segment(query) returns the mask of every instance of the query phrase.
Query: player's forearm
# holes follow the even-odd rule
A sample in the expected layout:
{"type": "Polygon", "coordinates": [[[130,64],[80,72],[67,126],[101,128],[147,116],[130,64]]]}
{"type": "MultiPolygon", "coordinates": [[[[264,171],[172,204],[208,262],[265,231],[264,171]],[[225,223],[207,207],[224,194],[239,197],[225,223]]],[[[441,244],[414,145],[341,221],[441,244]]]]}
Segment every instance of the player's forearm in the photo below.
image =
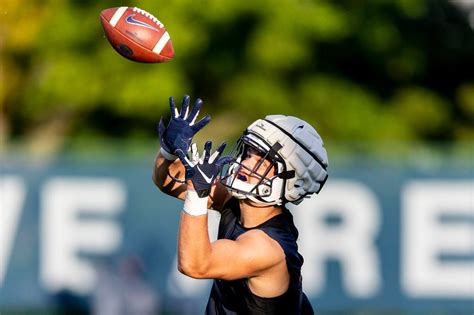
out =
{"type": "Polygon", "coordinates": [[[168,175],[170,174],[177,178],[182,177],[184,180],[184,170],[179,170],[184,168],[180,166],[178,161],[174,161],[168,160],[159,152],[156,157],[154,163],[152,177],[153,181],[157,187],[161,190],[165,192],[173,185],[173,179],[168,175]]]}
{"type": "Polygon", "coordinates": [[[166,179],[169,166],[172,162],[167,160],[162,157],[161,153],[158,153],[155,159],[153,167],[152,179],[156,186],[161,189],[164,185],[166,179]]]}
{"type": "Polygon", "coordinates": [[[207,214],[198,216],[190,215],[183,211],[181,215],[178,238],[178,267],[179,271],[193,278],[205,278],[209,258],[211,253],[211,246],[208,231],[208,218],[207,214]]]}

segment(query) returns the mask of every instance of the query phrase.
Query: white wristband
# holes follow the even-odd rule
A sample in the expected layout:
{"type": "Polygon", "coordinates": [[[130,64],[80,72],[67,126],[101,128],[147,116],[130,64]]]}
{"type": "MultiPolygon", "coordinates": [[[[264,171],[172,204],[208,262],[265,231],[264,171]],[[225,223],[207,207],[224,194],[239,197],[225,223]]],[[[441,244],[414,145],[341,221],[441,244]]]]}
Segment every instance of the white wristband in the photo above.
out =
{"type": "Polygon", "coordinates": [[[160,152],[165,159],[170,161],[174,161],[179,157],[177,156],[172,154],[166,151],[165,149],[161,148],[160,147],[160,152]]]}
{"type": "Polygon", "coordinates": [[[207,196],[202,198],[199,197],[197,193],[194,189],[189,189],[188,188],[186,197],[184,203],[183,210],[188,214],[193,216],[197,216],[207,214],[208,209],[207,208],[208,197],[207,196]]]}

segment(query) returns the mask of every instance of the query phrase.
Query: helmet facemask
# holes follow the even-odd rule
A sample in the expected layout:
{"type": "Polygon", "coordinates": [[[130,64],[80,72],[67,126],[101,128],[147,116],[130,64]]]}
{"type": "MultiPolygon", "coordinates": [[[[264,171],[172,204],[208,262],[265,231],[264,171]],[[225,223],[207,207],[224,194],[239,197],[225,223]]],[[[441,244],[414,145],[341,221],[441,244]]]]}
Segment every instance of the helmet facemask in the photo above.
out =
{"type": "Polygon", "coordinates": [[[239,199],[249,199],[256,203],[268,205],[279,205],[283,204],[285,179],[279,175],[286,173],[286,168],[284,160],[278,155],[277,151],[282,146],[275,145],[272,147],[264,140],[257,135],[250,133],[245,133],[238,141],[231,153],[233,160],[224,166],[221,172],[221,183],[226,186],[233,196],[239,199]],[[260,156],[260,160],[251,168],[243,163],[250,151],[260,156]],[[262,164],[266,161],[270,163],[266,168],[262,168],[262,164]],[[271,176],[268,176],[274,168],[274,172],[271,176]]]}

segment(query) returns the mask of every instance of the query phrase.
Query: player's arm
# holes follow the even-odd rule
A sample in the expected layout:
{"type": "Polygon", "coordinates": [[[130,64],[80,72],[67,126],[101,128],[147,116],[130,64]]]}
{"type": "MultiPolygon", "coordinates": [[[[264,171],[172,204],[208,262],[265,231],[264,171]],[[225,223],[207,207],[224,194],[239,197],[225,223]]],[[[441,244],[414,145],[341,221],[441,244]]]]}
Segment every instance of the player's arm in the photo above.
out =
{"type": "Polygon", "coordinates": [[[263,231],[257,230],[252,230],[243,234],[236,241],[223,239],[210,243],[208,231],[207,219],[207,215],[194,216],[183,212],[181,216],[178,238],[178,269],[183,273],[194,278],[210,278],[228,280],[232,280],[251,277],[258,276],[263,272],[285,261],[285,255],[282,249],[277,242],[266,235],[263,231]]]}
{"type": "Polygon", "coordinates": [[[153,181],[158,188],[163,192],[171,196],[184,200],[186,195],[187,185],[184,181],[184,168],[182,164],[179,160],[169,160],[165,158],[161,152],[159,152],[156,157],[154,163],[153,169],[152,176],[153,181]]]}
{"type": "Polygon", "coordinates": [[[225,147],[224,143],[211,155],[211,141],[205,143],[204,155],[200,159],[198,154],[192,154],[191,160],[180,150],[176,151],[185,169],[185,176],[187,183],[187,191],[180,223],[178,239],[178,267],[180,271],[192,277],[199,278],[219,278],[228,280],[256,276],[283,261],[285,256],[280,246],[263,232],[258,230],[250,231],[240,236],[236,241],[228,240],[219,240],[211,244],[209,238],[207,220],[207,206],[212,183],[218,173],[221,166],[230,161],[230,157],[220,157],[225,147]]]}
{"type": "Polygon", "coordinates": [[[155,159],[152,174],[152,178],[155,184],[159,189],[168,194],[177,198],[184,199],[186,192],[186,185],[184,182],[184,168],[175,153],[178,149],[185,153],[188,151],[193,136],[206,125],[211,120],[210,116],[206,116],[199,121],[196,122],[202,104],[202,100],[197,98],[191,110],[189,106],[190,98],[186,94],[183,98],[180,112],[176,107],[174,98],[170,96],[169,100],[171,117],[169,122],[166,128],[161,118],[158,126],[160,145],[160,149],[155,159]]]}

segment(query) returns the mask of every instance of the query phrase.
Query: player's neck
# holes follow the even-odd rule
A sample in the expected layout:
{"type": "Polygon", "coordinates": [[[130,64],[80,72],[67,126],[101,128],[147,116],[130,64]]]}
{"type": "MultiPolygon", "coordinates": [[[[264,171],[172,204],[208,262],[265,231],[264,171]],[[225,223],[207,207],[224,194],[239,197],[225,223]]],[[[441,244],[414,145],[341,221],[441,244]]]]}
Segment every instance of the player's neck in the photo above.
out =
{"type": "Polygon", "coordinates": [[[249,228],[257,226],[265,222],[278,214],[282,213],[282,208],[277,206],[272,205],[268,206],[259,206],[257,207],[247,200],[241,200],[240,205],[241,214],[240,218],[240,222],[243,227],[249,228]]]}

